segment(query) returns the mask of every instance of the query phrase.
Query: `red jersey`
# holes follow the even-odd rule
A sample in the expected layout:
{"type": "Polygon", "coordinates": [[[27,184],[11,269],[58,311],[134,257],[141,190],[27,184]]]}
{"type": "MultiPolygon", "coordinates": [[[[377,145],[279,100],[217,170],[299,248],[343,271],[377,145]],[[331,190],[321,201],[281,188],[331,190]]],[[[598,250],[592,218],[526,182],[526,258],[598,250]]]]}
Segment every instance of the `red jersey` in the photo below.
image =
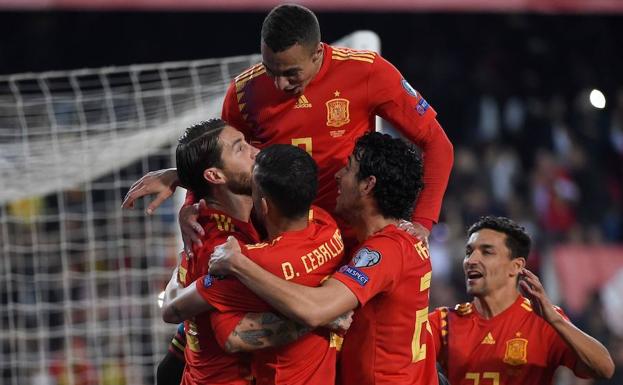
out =
{"type": "MultiPolygon", "coordinates": [[[[533,312],[530,301],[520,295],[512,306],[491,319],[483,319],[471,302],[458,305],[454,308],[438,308],[428,316],[437,349],[438,360],[442,365],[451,384],[455,385],[492,384],[514,385],[533,384],[551,384],[553,376],[558,366],[563,365],[573,369],[577,362],[576,356],[553,328],[542,318],[533,312]]],[[[566,317],[562,311],[557,308],[560,314],[566,317]]]]}
{"type": "MultiPolygon", "coordinates": [[[[211,326],[210,313],[206,312],[184,322],[184,328],[186,336],[186,345],[184,351],[184,355],[186,363],[181,384],[249,384],[249,361],[240,355],[232,355],[225,353],[217,343],[211,326]]],[[[208,208],[200,213],[199,221],[205,232],[202,247],[193,246],[195,257],[191,259],[182,258],[179,269],[178,278],[180,283],[185,287],[207,273],[209,260],[215,246],[224,243],[230,234],[244,242],[257,242],[259,238],[252,224],[237,220],[218,210],[208,208]]]]}
{"type": "MultiPolygon", "coordinates": [[[[306,229],[286,232],[270,243],[242,246],[243,253],[267,271],[286,280],[309,286],[317,286],[343,263],[343,245],[340,233],[334,220],[322,209],[315,207],[309,213],[314,216],[306,229]]],[[[257,377],[257,385],[272,384],[307,384],[316,385],[333,384],[335,380],[335,367],[336,351],[333,347],[329,332],[323,329],[319,329],[304,336],[297,341],[284,347],[259,350],[253,354],[253,374],[257,377]]],[[[237,324],[243,314],[232,317],[231,312],[259,312],[274,311],[263,301],[236,279],[213,280],[209,278],[198,280],[196,286],[200,294],[222,313],[213,312],[215,332],[220,343],[224,343],[237,324]]]]}
{"type": "Polygon", "coordinates": [[[431,279],[431,265],[427,248],[418,239],[390,224],[363,242],[349,264],[342,267],[333,277],[347,286],[356,296],[361,307],[355,313],[352,324],[344,340],[341,359],[341,380],[343,385],[394,384],[438,384],[434,346],[428,325],[429,290],[431,279]]]}
{"type": "Polygon", "coordinates": [[[438,217],[443,196],[451,168],[453,155],[447,137],[435,119],[436,113],[421,95],[413,89],[396,68],[375,52],[338,48],[323,43],[324,56],[320,70],[305,89],[304,93],[294,98],[277,89],[262,64],[255,65],[235,78],[228,90],[223,105],[222,118],[245,134],[250,143],[260,148],[276,143],[302,146],[315,159],[319,169],[319,190],[315,204],[330,212],[334,212],[337,193],[335,173],[345,165],[357,139],[366,133],[375,130],[375,115],[379,115],[390,122],[404,135],[422,148],[425,153],[424,174],[425,187],[419,197],[413,216],[429,228],[438,217]]]}

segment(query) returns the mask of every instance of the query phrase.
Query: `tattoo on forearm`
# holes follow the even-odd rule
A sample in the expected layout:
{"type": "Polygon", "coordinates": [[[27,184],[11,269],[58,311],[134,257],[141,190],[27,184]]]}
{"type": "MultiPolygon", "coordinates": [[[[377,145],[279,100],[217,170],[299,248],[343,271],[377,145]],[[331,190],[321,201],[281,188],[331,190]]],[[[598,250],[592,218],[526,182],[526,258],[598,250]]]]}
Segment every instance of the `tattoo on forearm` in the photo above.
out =
{"type": "Polygon", "coordinates": [[[285,322],[286,320],[272,313],[261,313],[261,317],[260,324],[265,325],[273,324],[281,322],[285,322]]]}
{"type": "Polygon", "coordinates": [[[298,324],[273,313],[248,313],[239,323],[235,330],[233,331],[230,339],[227,343],[228,351],[235,346],[235,340],[240,340],[246,347],[242,350],[254,350],[260,348],[282,346],[291,343],[310,331],[311,329],[298,324]]]}
{"type": "Polygon", "coordinates": [[[273,336],[274,332],[266,327],[265,329],[253,330],[242,331],[238,333],[239,337],[243,342],[252,346],[263,346],[265,343],[260,340],[264,338],[269,338],[273,336]]]}

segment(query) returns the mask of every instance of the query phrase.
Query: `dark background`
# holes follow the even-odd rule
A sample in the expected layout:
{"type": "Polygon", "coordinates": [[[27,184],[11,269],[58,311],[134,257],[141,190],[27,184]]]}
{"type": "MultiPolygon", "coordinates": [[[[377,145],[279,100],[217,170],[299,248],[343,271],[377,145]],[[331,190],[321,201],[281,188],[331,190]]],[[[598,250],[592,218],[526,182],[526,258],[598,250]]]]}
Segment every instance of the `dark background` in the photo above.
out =
{"type": "MultiPolygon", "coordinates": [[[[368,29],[375,31],[381,38],[383,55],[393,63],[414,86],[424,94],[438,111],[445,128],[455,139],[467,136],[466,119],[470,120],[470,105],[475,94],[486,93],[499,97],[514,95],[547,97],[561,95],[571,99],[580,90],[588,87],[600,89],[611,96],[621,84],[623,61],[623,22],[620,16],[592,15],[365,13],[328,13],[318,12],[324,42],[331,42],[355,30],[368,29]]],[[[0,74],[206,58],[231,56],[259,52],[259,33],[265,13],[186,12],[174,13],[140,12],[2,12],[0,16],[0,74]]]]}

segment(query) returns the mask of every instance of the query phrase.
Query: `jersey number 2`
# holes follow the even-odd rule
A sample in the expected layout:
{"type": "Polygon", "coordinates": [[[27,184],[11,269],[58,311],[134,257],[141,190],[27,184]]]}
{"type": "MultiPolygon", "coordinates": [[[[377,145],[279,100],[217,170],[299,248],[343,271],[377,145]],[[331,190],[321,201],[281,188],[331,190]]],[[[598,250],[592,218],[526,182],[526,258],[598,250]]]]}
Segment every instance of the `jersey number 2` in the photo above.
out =
{"type": "MultiPolygon", "coordinates": [[[[426,327],[426,332],[431,333],[430,326],[428,322],[428,307],[426,307],[416,311],[416,317],[415,330],[413,336],[411,345],[412,351],[412,362],[414,363],[426,359],[426,351],[427,345],[421,343],[421,337],[426,327]]],[[[430,272],[422,276],[420,283],[420,293],[430,288],[431,276],[430,272]]]]}

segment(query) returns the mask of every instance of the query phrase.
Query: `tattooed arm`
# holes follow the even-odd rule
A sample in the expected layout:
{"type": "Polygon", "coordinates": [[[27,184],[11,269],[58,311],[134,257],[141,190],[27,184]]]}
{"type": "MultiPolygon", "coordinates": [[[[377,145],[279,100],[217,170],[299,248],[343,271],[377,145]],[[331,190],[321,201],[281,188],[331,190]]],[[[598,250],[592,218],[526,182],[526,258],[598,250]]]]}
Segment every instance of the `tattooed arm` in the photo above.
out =
{"type": "MultiPolygon", "coordinates": [[[[294,342],[313,329],[301,325],[282,316],[272,313],[247,313],[232,332],[229,336],[225,344],[225,350],[230,353],[245,351],[251,351],[265,348],[282,346],[294,342]]],[[[352,310],[326,325],[328,329],[343,333],[349,328],[352,321],[352,310]]]]}
{"type": "Polygon", "coordinates": [[[271,347],[283,346],[297,340],[302,336],[308,333],[311,329],[298,324],[274,313],[247,313],[232,332],[229,336],[225,344],[225,350],[230,353],[245,351],[251,351],[271,347]]]}

